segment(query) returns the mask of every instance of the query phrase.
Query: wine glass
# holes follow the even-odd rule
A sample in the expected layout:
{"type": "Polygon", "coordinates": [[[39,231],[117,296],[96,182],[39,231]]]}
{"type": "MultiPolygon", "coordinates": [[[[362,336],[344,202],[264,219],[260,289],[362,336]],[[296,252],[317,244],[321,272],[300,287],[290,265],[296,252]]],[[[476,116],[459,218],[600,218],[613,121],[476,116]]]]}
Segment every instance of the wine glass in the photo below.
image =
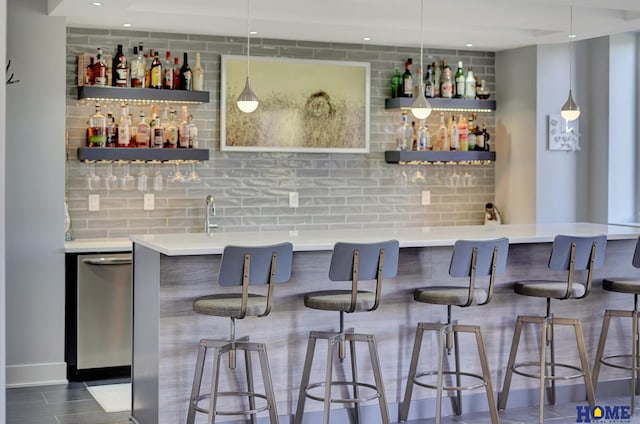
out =
{"type": "Polygon", "coordinates": [[[100,177],[96,174],[95,167],[95,162],[88,162],[87,165],[89,169],[89,173],[87,177],[87,184],[90,191],[94,191],[100,188],[100,177]]]}
{"type": "Polygon", "coordinates": [[[120,178],[120,185],[123,190],[133,190],[135,183],[135,178],[131,175],[130,174],[129,163],[127,162],[123,164],[124,172],[123,174],[120,178]]]}
{"type": "Polygon", "coordinates": [[[143,164],[140,168],[138,175],[138,179],[137,190],[143,192],[147,191],[148,181],[148,177],[146,172],[146,168],[143,164]]]}
{"type": "Polygon", "coordinates": [[[107,170],[107,174],[104,178],[106,190],[112,190],[116,188],[117,186],[118,178],[113,174],[113,170],[112,163],[108,161],[107,170]]]}
{"type": "Polygon", "coordinates": [[[197,173],[195,167],[195,161],[189,163],[188,166],[189,171],[187,176],[184,181],[187,182],[193,182],[197,183],[201,182],[201,178],[200,177],[197,173]]]}
{"type": "Polygon", "coordinates": [[[157,168],[153,181],[153,190],[159,192],[163,190],[163,177],[162,173],[159,168],[158,170],[157,168]]]}
{"type": "Polygon", "coordinates": [[[180,169],[180,165],[179,161],[175,161],[174,164],[174,170],[169,174],[168,179],[169,181],[174,182],[183,182],[184,180],[184,176],[181,171],[180,169]]]}

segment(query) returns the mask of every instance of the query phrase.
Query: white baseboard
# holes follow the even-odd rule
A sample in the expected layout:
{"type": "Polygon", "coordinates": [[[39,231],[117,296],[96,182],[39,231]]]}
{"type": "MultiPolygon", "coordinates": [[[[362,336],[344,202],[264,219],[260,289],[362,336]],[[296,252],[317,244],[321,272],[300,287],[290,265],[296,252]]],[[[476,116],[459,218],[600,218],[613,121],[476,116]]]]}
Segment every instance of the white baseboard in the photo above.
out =
{"type": "Polygon", "coordinates": [[[24,364],[16,365],[12,365],[6,366],[6,387],[10,388],[36,386],[44,385],[67,384],[66,373],[66,362],[60,362],[58,363],[24,364]]]}

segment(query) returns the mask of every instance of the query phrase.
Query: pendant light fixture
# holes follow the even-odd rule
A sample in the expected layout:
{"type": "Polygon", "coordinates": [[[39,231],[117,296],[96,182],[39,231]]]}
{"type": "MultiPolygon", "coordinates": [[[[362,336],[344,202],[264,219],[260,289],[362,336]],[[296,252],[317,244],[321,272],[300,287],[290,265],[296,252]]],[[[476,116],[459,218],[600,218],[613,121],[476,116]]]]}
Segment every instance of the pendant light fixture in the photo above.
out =
{"type": "Polygon", "coordinates": [[[257,97],[253,91],[250,84],[250,58],[249,60],[250,54],[250,0],[247,0],[247,70],[246,83],[244,88],[237,100],[237,105],[240,110],[245,113],[251,113],[257,109],[259,103],[257,97]]]}
{"type": "MultiPolygon", "coordinates": [[[[416,118],[422,120],[427,118],[431,114],[432,110],[431,105],[426,98],[424,92],[424,82],[421,75],[419,75],[420,80],[419,91],[417,98],[411,106],[411,112],[416,118]]],[[[420,0],[421,4],[420,15],[420,72],[423,73],[423,12],[424,0],[420,0]]]]}
{"type": "Polygon", "coordinates": [[[563,118],[567,121],[572,121],[576,119],[580,116],[580,109],[575,101],[573,97],[572,88],[573,70],[572,66],[573,58],[573,51],[572,46],[575,35],[573,32],[573,7],[571,4],[570,9],[570,31],[569,35],[570,59],[570,80],[569,95],[567,100],[563,106],[560,113],[563,118]]]}

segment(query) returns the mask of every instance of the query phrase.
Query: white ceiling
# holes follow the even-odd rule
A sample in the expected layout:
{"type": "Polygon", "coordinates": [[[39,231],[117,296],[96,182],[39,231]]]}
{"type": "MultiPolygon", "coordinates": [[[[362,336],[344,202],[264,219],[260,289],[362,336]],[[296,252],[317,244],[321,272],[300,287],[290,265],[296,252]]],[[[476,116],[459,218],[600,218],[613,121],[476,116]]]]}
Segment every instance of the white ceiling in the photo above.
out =
{"type": "MultiPolygon", "coordinates": [[[[567,42],[570,23],[570,5],[573,5],[573,28],[578,40],[624,32],[640,30],[640,0],[424,0],[424,43],[426,47],[440,47],[464,49],[467,43],[473,43],[473,49],[498,51],[528,45],[567,42]]],[[[376,44],[414,47],[420,45],[420,0],[251,0],[251,30],[259,32],[255,37],[297,40],[376,44]],[[371,41],[363,41],[363,37],[371,37],[371,41]]],[[[100,28],[123,28],[123,23],[132,23],[131,30],[190,33],[237,36],[247,36],[247,0],[101,0],[104,4],[99,7],[91,5],[91,0],[48,0],[50,16],[65,16],[68,26],[100,28]]]]}

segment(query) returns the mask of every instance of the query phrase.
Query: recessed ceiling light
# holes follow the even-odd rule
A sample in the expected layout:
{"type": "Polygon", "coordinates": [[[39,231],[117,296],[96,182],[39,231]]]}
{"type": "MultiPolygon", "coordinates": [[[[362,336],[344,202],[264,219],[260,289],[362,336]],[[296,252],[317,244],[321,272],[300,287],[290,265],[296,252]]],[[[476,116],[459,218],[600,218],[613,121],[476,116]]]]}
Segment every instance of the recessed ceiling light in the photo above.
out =
{"type": "Polygon", "coordinates": [[[568,37],[569,38],[576,38],[577,36],[578,35],[571,33],[573,34],[569,34],[568,37]]]}
{"type": "Polygon", "coordinates": [[[252,35],[256,35],[259,33],[256,31],[250,31],[249,34],[252,35]]]}
{"type": "Polygon", "coordinates": [[[96,6],[102,6],[103,4],[104,3],[97,1],[93,1],[95,2],[91,2],[91,5],[96,6]]]}
{"type": "Polygon", "coordinates": [[[364,38],[363,36],[363,41],[371,41],[372,38],[367,36],[365,36],[364,38]]]}
{"type": "Polygon", "coordinates": [[[130,23],[123,23],[123,25],[122,23],[123,27],[127,27],[127,28],[132,26],[132,24],[130,23]]]}
{"type": "Polygon", "coordinates": [[[468,43],[467,42],[466,47],[473,47],[473,44],[472,43],[468,43]]]}

